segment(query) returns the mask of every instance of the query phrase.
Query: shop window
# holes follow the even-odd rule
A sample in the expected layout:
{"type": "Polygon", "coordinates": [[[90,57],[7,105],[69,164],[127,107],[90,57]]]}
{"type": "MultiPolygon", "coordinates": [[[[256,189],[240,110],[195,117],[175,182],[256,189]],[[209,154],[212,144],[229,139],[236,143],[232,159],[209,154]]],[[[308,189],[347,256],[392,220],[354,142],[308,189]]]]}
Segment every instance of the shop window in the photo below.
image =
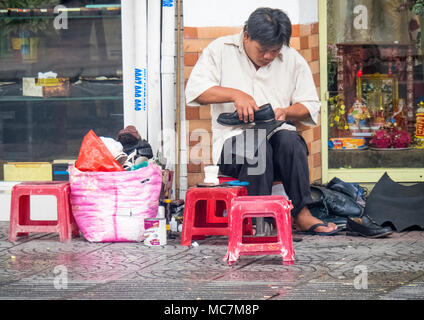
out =
{"type": "Polygon", "coordinates": [[[3,164],[7,162],[52,162],[59,159],[76,159],[84,136],[91,128],[100,136],[115,136],[123,126],[123,103],[120,1],[62,1],[56,0],[36,1],[1,1],[0,14],[0,180],[4,178],[3,164]],[[54,9],[58,4],[63,6],[60,10],[54,9]],[[20,8],[23,3],[26,7],[20,8]]]}
{"type": "Polygon", "coordinates": [[[424,41],[424,35],[421,31],[420,23],[422,18],[416,8],[416,1],[400,0],[327,0],[328,28],[328,88],[329,92],[328,111],[328,142],[329,146],[328,165],[330,169],[349,168],[422,168],[424,161],[424,107],[424,67],[422,50],[424,41]]]}

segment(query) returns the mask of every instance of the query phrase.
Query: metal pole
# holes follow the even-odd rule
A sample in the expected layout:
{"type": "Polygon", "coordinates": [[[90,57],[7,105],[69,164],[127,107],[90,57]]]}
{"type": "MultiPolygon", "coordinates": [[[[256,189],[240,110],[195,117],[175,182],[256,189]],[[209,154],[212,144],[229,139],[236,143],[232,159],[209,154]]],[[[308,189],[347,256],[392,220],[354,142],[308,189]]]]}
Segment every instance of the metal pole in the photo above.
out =
{"type": "Polygon", "coordinates": [[[177,60],[176,83],[176,117],[177,151],[176,149],[177,155],[177,164],[175,169],[176,171],[176,175],[175,179],[176,183],[176,199],[179,199],[180,190],[180,164],[181,166],[180,159],[181,159],[180,154],[180,142],[181,126],[180,128],[181,116],[180,114],[181,110],[181,83],[180,79],[181,71],[180,73],[181,61],[180,62],[181,47],[180,49],[181,43],[181,0],[177,0],[177,60]]]}

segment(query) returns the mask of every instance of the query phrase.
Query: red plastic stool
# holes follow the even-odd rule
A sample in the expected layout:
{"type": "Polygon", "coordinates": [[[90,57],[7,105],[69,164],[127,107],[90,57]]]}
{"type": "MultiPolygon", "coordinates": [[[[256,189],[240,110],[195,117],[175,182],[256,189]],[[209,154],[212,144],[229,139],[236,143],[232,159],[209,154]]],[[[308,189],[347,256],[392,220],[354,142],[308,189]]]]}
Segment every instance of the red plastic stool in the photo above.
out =
{"type": "Polygon", "coordinates": [[[72,210],[69,202],[70,188],[69,182],[58,181],[48,182],[24,182],[16,185],[12,188],[10,221],[9,232],[9,241],[15,242],[17,236],[26,235],[31,232],[59,233],[61,242],[71,240],[72,236],[79,236],[79,230],[72,214],[72,210]],[[41,221],[30,219],[30,195],[52,195],[57,197],[57,221],[53,220],[41,221]]]}
{"type": "Polygon", "coordinates": [[[294,262],[294,252],[292,238],[291,216],[290,212],[293,207],[290,201],[282,196],[243,196],[234,198],[231,203],[231,211],[229,217],[229,223],[230,231],[228,248],[227,253],[224,259],[230,265],[237,261],[240,255],[254,255],[277,254],[282,256],[283,265],[292,265],[294,262]],[[242,225],[245,218],[252,218],[254,217],[274,217],[276,224],[277,236],[263,237],[243,237],[242,230],[242,225]]]}
{"type": "MultiPolygon", "coordinates": [[[[247,196],[247,189],[244,187],[226,187],[204,188],[193,187],[188,190],[186,196],[183,223],[183,228],[181,238],[181,245],[190,247],[192,239],[204,239],[206,235],[222,235],[229,236],[228,216],[232,199],[239,196],[247,196]],[[222,211],[227,210],[227,214],[225,217],[222,211]]],[[[253,231],[250,219],[243,225],[245,235],[246,234],[252,235],[253,231]]]]}

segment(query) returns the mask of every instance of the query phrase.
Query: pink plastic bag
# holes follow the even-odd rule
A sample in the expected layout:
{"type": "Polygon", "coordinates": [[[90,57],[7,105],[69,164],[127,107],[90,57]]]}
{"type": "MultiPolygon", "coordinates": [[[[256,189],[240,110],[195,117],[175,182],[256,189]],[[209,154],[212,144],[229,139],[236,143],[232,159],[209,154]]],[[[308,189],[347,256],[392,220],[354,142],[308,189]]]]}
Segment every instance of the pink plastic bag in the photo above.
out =
{"type": "Polygon", "coordinates": [[[142,241],[144,237],[144,219],[156,217],[162,180],[161,168],[151,162],[147,167],[134,171],[108,172],[83,172],[72,166],[69,171],[71,190],[70,200],[75,219],[85,239],[91,242],[113,242],[142,241]]]}

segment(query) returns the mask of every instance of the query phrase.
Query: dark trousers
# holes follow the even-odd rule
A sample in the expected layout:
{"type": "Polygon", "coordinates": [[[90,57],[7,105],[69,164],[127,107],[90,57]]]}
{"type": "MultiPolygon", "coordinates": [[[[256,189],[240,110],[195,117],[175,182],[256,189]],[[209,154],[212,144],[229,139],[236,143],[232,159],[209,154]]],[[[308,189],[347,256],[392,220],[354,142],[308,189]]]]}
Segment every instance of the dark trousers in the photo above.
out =
{"type": "Polygon", "coordinates": [[[308,151],[307,146],[302,136],[295,131],[286,130],[282,130],[275,133],[268,139],[259,137],[257,131],[253,136],[254,142],[251,136],[247,138],[246,131],[240,135],[231,138],[226,141],[223,148],[219,165],[221,173],[243,181],[249,181],[248,192],[249,195],[271,195],[274,181],[281,181],[288,196],[292,202],[293,206],[292,215],[295,217],[304,207],[312,202],[310,191],[308,159],[308,151]],[[254,150],[249,154],[246,153],[246,149],[254,150]],[[239,152],[243,149],[245,153],[239,152]]]}

